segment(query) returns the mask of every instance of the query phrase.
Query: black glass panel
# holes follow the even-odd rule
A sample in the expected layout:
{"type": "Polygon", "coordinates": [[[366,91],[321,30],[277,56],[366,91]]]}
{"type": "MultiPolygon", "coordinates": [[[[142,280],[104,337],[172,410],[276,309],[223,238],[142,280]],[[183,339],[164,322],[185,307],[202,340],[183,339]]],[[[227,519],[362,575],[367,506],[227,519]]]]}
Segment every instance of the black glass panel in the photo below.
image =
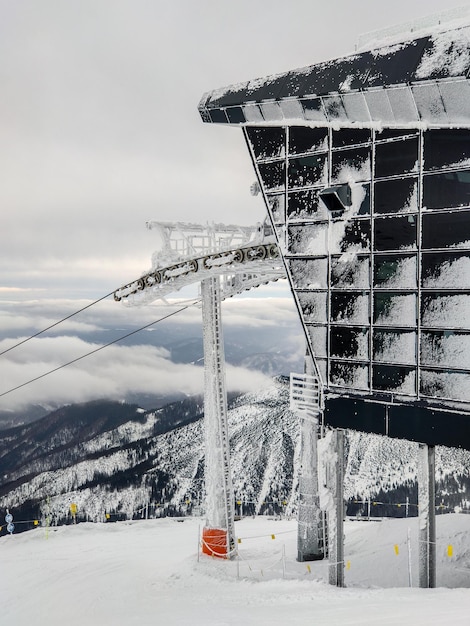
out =
{"type": "Polygon", "coordinates": [[[372,385],[375,390],[386,391],[395,391],[399,390],[403,393],[413,394],[415,392],[414,387],[415,374],[414,369],[410,367],[383,365],[374,365],[372,372],[372,385]]]}
{"type": "Polygon", "coordinates": [[[340,249],[342,252],[346,252],[352,247],[357,250],[359,247],[363,250],[368,250],[370,247],[370,220],[352,220],[346,224],[344,235],[340,243],[340,249]]]}
{"type": "Polygon", "coordinates": [[[243,92],[243,98],[237,102],[259,102],[263,100],[273,100],[278,99],[290,75],[290,73],[286,73],[275,77],[268,77],[262,81],[256,80],[249,82],[246,88],[243,92]]]}
{"type": "Polygon", "coordinates": [[[277,190],[275,189],[281,190],[285,185],[285,164],[283,160],[282,162],[276,162],[259,165],[259,171],[264,185],[266,189],[277,190]]]}
{"type": "Polygon", "coordinates": [[[417,267],[416,256],[394,256],[384,255],[384,256],[374,256],[374,286],[379,287],[412,289],[417,287],[417,267]]]}
{"type": "Polygon", "coordinates": [[[445,166],[454,165],[470,158],[470,129],[434,129],[427,131],[424,135],[424,161],[426,170],[447,167],[445,166]]]}
{"type": "Polygon", "coordinates": [[[418,158],[418,137],[401,141],[379,144],[376,145],[375,172],[376,177],[387,177],[413,171],[415,169],[418,158]]]}
{"type": "Polygon", "coordinates": [[[319,200],[319,190],[313,190],[309,190],[290,192],[288,195],[288,216],[290,219],[299,218],[304,218],[319,219],[323,220],[328,219],[328,213],[323,204],[319,200]]]}
{"type": "Polygon", "coordinates": [[[210,109],[208,112],[212,122],[215,123],[227,123],[227,118],[225,114],[224,110],[218,109],[210,109]]]}
{"type": "Polygon", "coordinates": [[[326,257],[316,259],[288,259],[288,264],[294,283],[294,288],[315,289],[326,289],[328,282],[328,266],[326,257]]]}
{"type": "Polygon", "coordinates": [[[422,258],[422,286],[427,288],[470,289],[470,254],[454,253],[423,253],[422,258]]]}
{"type": "Polygon", "coordinates": [[[416,247],[416,217],[409,214],[409,216],[386,218],[378,218],[374,220],[374,235],[375,249],[379,251],[391,250],[410,249],[416,247]]]}
{"type": "Polygon", "coordinates": [[[367,129],[341,129],[343,130],[334,131],[333,134],[332,144],[334,148],[336,147],[338,148],[357,144],[361,144],[366,143],[371,141],[371,132],[367,129]]]}
{"type": "Polygon", "coordinates": [[[391,47],[389,54],[384,54],[382,50],[375,55],[371,71],[367,79],[366,84],[368,87],[408,83],[412,80],[424,50],[429,41],[429,37],[420,39],[409,42],[407,45],[391,47]]]}
{"type": "Polygon", "coordinates": [[[406,327],[416,327],[417,323],[417,315],[416,298],[415,294],[394,292],[384,292],[376,291],[374,294],[373,320],[375,324],[383,326],[406,327]]]}
{"type": "Polygon", "coordinates": [[[370,165],[370,148],[357,148],[353,149],[337,151],[332,153],[332,179],[336,182],[345,182],[366,180],[370,180],[371,176],[370,165]]]}
{"type": "Polygon", "coordinates": [[[340,91],[347,81],[347,88],[352,90],[361,88],[368,73],[372,58],[371,53],[367,52],[360,55],[354,55],[350,57],[318,64],[313,66],[306,71],[293,72],[285,83],[278,97],[316,95],[323,95],[328,93],[340,91]]]}
{"type": "Polygon", "coordinates": [[[461,170],[463,171],[441,173],[443,174],[427,175],[423,177],[423,206],[430,209],[435,208],[449,208],[470,205],[470,170],[461,170]]]}
{"type": "Polygon", "coordinates": [[[241,107],[234,107],[226,109],[226,113],[230,123],[243,123],[246,121],[245,116],[241,107]]]}
{"type": "Polygon", "coordinates": [[[326,149],[327,149],[327,142],[328,134],[326,129],[293,126],[289,128],[289,154],[298,154],[326,149]]]}
{"type": "Polygon", "coordinates": [[[263,128],[251,127],[247,127],[247,133],[255,155],[257,160],[280,157],[284,156],[285,152],[285,131],[283,128],[275,127],[267,127],[263,128]]]}
{"type": "Polygon", "coordinates": [[[332,256],[331,263],[331,286],[334,288],[365,288],[369,287],[369,256],[363,257],[355,255],[347,258],[343,256],[336,258],[332,256]]]}
{"type": "Polygon", "coordinates": [[[297,292],[298,297],[304,319],[308,323],[318,323],[327,324],[327,292],[297,292]]]}
{"type": "Polygon", "coordinates": [[[327,254],[328,250],[328,239],[327,235],[328,225],[325,223],[315,223],[311,224],[307,223],[300,225],[295,225],[295,223],[290,223],[288,227],[288,249],[290,253],[313,256],[322,256],[327,254]]]}
{"type": "Polygon", "coordinates": [[[402,178],[382,181],[375,184],[374,203],[374,209],[375,213],[394,213],[406,211],[418,211],[418,184],[416,178],[402,178]]]}
{"type": "Polygon", "coordinates": [[[438,367],[449,367],[455,369],[470,369],[470,334],[448,331],[441,331],[425,332],[422,334],[421,347],[421,361],[423,365],[438,367]]]}
{"type": "Polygon", "coordinates": [[[290,187],[298,187],[309,186],[317,184],[324,184],[326,181],[327,173],[326,168],[327,158],[325,154],[320,155],[313,155],[289,159],[288,172],[288,183],[290,187]]]}
{"type": "Polygon", "coordinates": [[[326,326],[311,326],[307,326],[307,327],[313,349],[316,356],[323,357],[327,357],[327,330],[326,326]]]}
{"type": "Polygon", "coordinates": [[[338,362],[332,361],[330,371],[330,380],[332,385],[344,386],[359,389],[369,389],[369,369],[367,365],[363,365],[343,362],[338,362]]]}
{"type": "Polygon", "coordinates": [[[435,79],[442,78],[448,78],[451,76],[466,76],[469,70],[469,58],[465,51],[467,50],[467,32],[465,28],[463,31],[451,31],[453,36],[446,38],[443,42],[441,37],[431,37],[424,51],[423,57],[430,56],[437,60],[426,71],[425,77],[422,72],[417,78],[435,79]]]}
{"type": "Polygon", "coordinates": [[[409,331],[387,330],[380,330],[374,326],[373,345],[373,359],[377,361],[393,363],[410,364],[415,362],[416,358],[416,333],[409,331]]]}
{"type": "Polygon", "coordinates": [[[366,215],[370,214],[370,184],[365,184],[363,185],[351,185],[352,205],[353,206],[354,214],[361,215],[366,215]],[[357,205],[360,207],[357,210],[357,205]]]}
{"type": "Polygon", "coordinates": [[[423,215],[422,238],[424,248],[440,248],[460,246],[467,246],[470,239],[470,211],[455,211],[457,212],[426,214],[423,215]]]}
{"type": "Polygon", "coordinates": [[[304,111],[305,119],[309,120],[311,119],[316,120],[321,119],[326,120],[323,107],[322,102],[320,98],[308,98],[300,100],[304,111]]]}
{"type": "Polygon", "coordinates": [[[333,292],[331,295],[331,321],[338,323],[345,323],[365,325],[369,323],[369,301],[368,292],[353,293],[349,292],[347,293],[333,292]]]}
{"type": "Polygon", "coordinates": [[[340,96],[324,96],[322,99],[326,114],[329,120],[347,120],[347,114],[342,100],[340,96]]]}
{"type": "Polygon", "coordinates": [[[246,89],[248,85],[248,82],[246,82],[241,85],[234,86],[233,88],[228,88],[224,90],[222,94],[218,97],[212,97],[210,101],[209,106],[215,106],[222,107],[233,106],[238,105],[246,101],[246,89]]]}
{"type": "Polygon", "coordinates": [[[470,401],[470,374],[466,373],[451,371],[423,370],[421,372],[421,378],[420,383],[422,395],[433,397],[451,398],[462,402],[466,402],[470,401]]]}
{"type": "Polygon", "coordinates": [[[423,293],[421,301],[421,323],[423,327],[431,328],[458,329],[469,329],[470,325],[470,318],[468,314],[468,301],[469,295],[466,293],[442,293],[423,293]]]}
{"type": "Polygon", "coordinates": [[[331,327],[330,332],[330,353],[332,357],[362,359],[368,359],[369,351],[368,340],[369,334],[368,330],[346,327],[331,327]]]}

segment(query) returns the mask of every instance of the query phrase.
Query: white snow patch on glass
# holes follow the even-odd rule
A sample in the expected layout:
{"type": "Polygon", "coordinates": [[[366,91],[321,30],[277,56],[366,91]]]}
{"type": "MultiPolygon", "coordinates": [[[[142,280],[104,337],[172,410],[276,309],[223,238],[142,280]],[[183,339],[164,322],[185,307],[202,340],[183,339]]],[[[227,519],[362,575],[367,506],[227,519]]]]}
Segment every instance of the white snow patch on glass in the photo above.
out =
{"type": "Polygon", "coordinates": [[[470,374],[466,373],[434,371],[421,370],[421,382],[422,394],[428,396],[445,398],[449,398],[454,400],[466,402],[470,401],[470,374]]]}
{"type": "Polygon", "coordinates": [[[376,325],[387,326],[416,326],[417,320],[416,297],[414,294],[396,294],[390,297],[385,308],[377,316],[375,323],[376,325]]]}
{"type": "Polygon", "coordinates": [[[381,362],[400,363],[406,363],[413,364],[416,360],[416,333],[412,332],[396,332],[376,331],[374,338],[374,359],[381,362]]]}
{"type": "Polygon", "coordinates": [[[463,256],[459,258],[443,262],[439,268],[439,273],[423,278],[423,287],[428,288],[459,288],[463,287],[468,289],[470,284],[470,257],[463,256]]]}
{"type": "Polygon", "coordinates": [[[470,297],[466,294],[456,295],[445,295],[426,298],[424,303],[425,307],[422,313],[422,322],[423,326],[444,328],[458,328],[469,329],[470,323],[470,297]]]}
{"type": "Polygon", "coordinates": [[[457,30],[452,30],[435,35],[432,39],[433,47],[424,54],[418,67],[416,73],[417,78],[423,79],[428,78],[437,72],[441,75],[454,76],[465,75],[467,69],[470,63],[470,27],[457,30]]]}

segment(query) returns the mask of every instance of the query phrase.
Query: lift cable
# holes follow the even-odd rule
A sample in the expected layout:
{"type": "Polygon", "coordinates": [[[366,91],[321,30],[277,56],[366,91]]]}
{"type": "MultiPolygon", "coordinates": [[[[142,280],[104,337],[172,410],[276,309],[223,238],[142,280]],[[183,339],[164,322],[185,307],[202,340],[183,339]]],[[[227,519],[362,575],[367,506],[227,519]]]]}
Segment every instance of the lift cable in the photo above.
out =
{"type": "Polygon", "coordinates": [[[73,317],[98,303],[113,295],[115,291],[113,291],[76,311],[36,333],[8,348],[0,352],[0,356],[1,356],[24,344],[33,339],[73,317]]]}
{"type": "Polygon", "coordinates": [[[4,392],[0,393],[0,397],[4,396],[28,385],[49,375],[62,369],[115,344],[133,335],[173,316],[197,304],[201,301],[198,299],[148,324],[126,334],[110,342],[95,349],[72,360],[42,374],[19,385],[4,392]]]}

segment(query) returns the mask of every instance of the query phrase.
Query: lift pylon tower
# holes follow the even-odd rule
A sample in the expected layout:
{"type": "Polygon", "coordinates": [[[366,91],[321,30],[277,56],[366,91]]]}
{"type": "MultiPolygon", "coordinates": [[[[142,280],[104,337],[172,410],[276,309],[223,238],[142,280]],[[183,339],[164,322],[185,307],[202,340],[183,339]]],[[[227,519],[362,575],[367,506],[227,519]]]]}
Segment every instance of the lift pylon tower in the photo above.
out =
{"type": "Polygon", "coordinates": [[[224,351],[221,320],[220,283],[219,275],[201,281],[204,352],[205,371],[204,400],[206,479],[206,523],[203,530],[202,547],[203,552],[212,556],[233,555],[235,548],[234,503],[230,461],[230,454],[227,412],[227,398],[225,382],[224,351]]]}
{"type": "Polygon", "coordinates": [[[141,277],[114,292],[114,299],[130,306],[150,303],[195,282],[200,284],[200,300],[202,308],[204,356],[204,420],[205,442],[206,521],[203,533],[203,553],[228,559],[236,553],[234,521],[234,501],[230,463],[229,436],[227,418],[227,397],[225,383],[225,366],[221,312],[221,300],[268,282],[285,278],[285,272],[270,230],[260,223],[252,228],[218,224],[206,225],[150,221],[147,228],[157,230],[161,239],[160,249],[152,256],[152,269],[141,277]]]}

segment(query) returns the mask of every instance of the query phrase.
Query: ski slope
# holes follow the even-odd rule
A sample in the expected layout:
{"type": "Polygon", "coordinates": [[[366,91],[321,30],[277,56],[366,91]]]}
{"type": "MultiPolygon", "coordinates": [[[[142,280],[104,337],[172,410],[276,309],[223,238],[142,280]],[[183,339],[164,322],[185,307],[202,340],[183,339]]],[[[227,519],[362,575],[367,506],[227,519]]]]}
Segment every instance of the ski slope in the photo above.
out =
{"type": "Polygon", "coordinates": [[[327,584],[327,562],[297,563],[296,558],[296,521],[262,517],[244,519],[236,523],[240,558],[236,563],[198,555],[198,539],[202,520],[191,518],[179,521],[172,518],[101,524],[88,523],[47,529],[41,528],[0,539],[0,623],[12,626],[47,625],[140,625],[199,626],[312,624],[333,626],[412,623],[416,626],[444,623],[460,626],[470,625],[470,516],[461,514],[437,516],[438,589],[417,589],[418,518],[375,521],[347,521],[345,527],[346,589],[338,589],[327,584]],[[411,572],[413,588],[409,588],[407,531],[411,533],[411,572]]]}

